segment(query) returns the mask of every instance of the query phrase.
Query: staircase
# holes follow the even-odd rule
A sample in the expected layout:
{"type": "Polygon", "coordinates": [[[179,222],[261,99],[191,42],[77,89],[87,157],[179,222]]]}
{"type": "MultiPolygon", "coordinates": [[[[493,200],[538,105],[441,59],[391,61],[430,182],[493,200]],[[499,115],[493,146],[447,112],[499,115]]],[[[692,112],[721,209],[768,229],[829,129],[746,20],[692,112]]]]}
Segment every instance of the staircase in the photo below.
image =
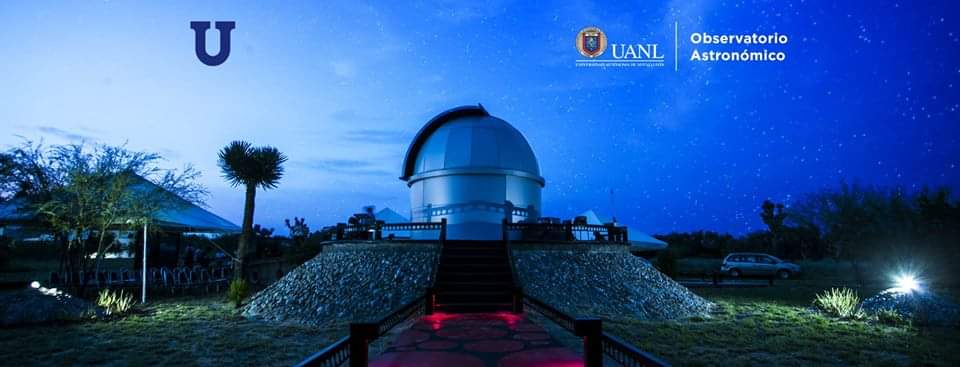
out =
{"type": "Polygon", "coordinates": [[[451,313],[472,313],[506,311],[511,311],[512,291],[514,286],[506,246],[502,241],[445,241],[441,253],[437,278],[437,311],[451,313]]]}

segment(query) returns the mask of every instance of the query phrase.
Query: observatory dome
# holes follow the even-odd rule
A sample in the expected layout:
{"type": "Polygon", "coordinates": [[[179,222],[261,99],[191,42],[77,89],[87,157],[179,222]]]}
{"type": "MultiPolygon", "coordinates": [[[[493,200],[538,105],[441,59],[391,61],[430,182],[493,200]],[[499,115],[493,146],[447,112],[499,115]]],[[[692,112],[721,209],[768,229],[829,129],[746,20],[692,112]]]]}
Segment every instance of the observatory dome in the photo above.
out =
{"type": "Polygon", "coordinates": [[[411,191],[411,218],[416,222],[437,222],[446,217],[448,225],[448,239],[498,239],[501,235],[500,226],[504,219],[512,222],[535,221],[539,217],[541,190],[545,183],[540,174],[539,165],[533,151],[523,135],[506,121],[490,115],[481,105],[456,107],[431,118],[416,136],[408,149],[403,166],[402,180],[406,181],[411,191]]]}

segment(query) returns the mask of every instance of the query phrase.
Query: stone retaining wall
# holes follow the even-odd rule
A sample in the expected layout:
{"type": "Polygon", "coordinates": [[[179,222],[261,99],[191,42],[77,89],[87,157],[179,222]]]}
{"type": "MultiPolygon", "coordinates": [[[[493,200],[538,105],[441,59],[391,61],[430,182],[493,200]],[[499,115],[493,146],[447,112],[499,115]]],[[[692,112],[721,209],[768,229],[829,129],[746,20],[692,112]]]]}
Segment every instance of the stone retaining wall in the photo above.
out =
{"type": "Polygon", "coordinates": [[[337,325],[355,321],[374,320],[421,295],[432,283],[439,254],[439,248],[437,244],[396,242],[349,242],[324,246],[323,251],[315,258],[292,270],[281,279],[252,297],[242,310],[244,316],[264,320],[296,323],[315,326],[337,325]]]}
{"type": "Polygon", "coordinates": [[[577,316],[594,316],[612,319],[627,317],[638,319],[673,319],[706,315],[714,305],[661,273],[645,260],[629,253],[627,246],[595,244],[511,244],[511,256],[514,272],[525,292],[567,313],[577,316]]]}

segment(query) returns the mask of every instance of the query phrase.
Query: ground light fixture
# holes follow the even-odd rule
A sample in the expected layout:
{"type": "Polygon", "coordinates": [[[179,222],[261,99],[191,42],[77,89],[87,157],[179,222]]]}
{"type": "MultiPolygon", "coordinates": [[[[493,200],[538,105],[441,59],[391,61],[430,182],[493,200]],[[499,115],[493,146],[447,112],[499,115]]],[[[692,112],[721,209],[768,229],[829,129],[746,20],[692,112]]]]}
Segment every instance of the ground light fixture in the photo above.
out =
{"type": "Polygon", "coordinates": [[[899,273],[894,278],[894,286],[893,290],[902,293],[912,293],[921,290],[921,282],[915,274],[911,273],[899,273]]]}

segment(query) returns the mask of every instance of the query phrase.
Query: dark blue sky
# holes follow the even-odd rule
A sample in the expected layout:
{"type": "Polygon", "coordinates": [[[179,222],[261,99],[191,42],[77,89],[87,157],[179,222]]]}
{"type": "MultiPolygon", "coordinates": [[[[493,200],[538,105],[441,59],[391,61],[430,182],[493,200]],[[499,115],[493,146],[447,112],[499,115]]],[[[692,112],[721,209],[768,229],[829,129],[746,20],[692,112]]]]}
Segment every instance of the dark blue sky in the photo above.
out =
{"type": "MultiPolygon", "coordinates": [[[[203,171],[213,211],[239,223],[242,212],[242,192],[221,180],[216,165],[216,150],[235,138],[277,146],[291,157],[281,187],[259,195],[256,222],[280,228],[285,217],[305,216],[314,228],[345,218],[366,203],[408,211],[407,187],[397,179],[406,147],[415,132],[433,115],[452,106],[478,103],[523,131],[538,156],[547,183],[542,196],[547,215],[568,217],[589,208],[619,217],[620,221],[652,233],[706,228],[739,233],[763,227],[756,210],[763,198],[790,203],[804,193],[846,182],[911,187],[947,185],[960,190],[960,8],[955,1],[842,3],[823,1],[721,2],[517,2],[493,0],[470,3],[446,2],[317,4],[285,2],[273,4],[73,2],[58,4],[17,1],[0,3],[0,146],[18,144],[20,136],[55,143],[84,140],[160,152],[174,168],[191,162],[203,171]],[[786,53],[787,61],[766,63],[690,62],[692,31],[719,34],[781,33],[790,37],[787,45],[768,47],[786,53]],[[664,68],[577,68],[576,32],[589,24],[602,28],[614,43],[658,43],[667,60],[664,68]],[[230,59],[218,68],[202,65],[193,54],[192,20],[236,20],[230,59]],[[679,25],[678,71],[673,70],[674,23],[679,25]],[[608,194],[615,190],[614,208],[608,194]]],[[[699,46],[700,50],[742,50],[745,46],[699,46]]]]}

